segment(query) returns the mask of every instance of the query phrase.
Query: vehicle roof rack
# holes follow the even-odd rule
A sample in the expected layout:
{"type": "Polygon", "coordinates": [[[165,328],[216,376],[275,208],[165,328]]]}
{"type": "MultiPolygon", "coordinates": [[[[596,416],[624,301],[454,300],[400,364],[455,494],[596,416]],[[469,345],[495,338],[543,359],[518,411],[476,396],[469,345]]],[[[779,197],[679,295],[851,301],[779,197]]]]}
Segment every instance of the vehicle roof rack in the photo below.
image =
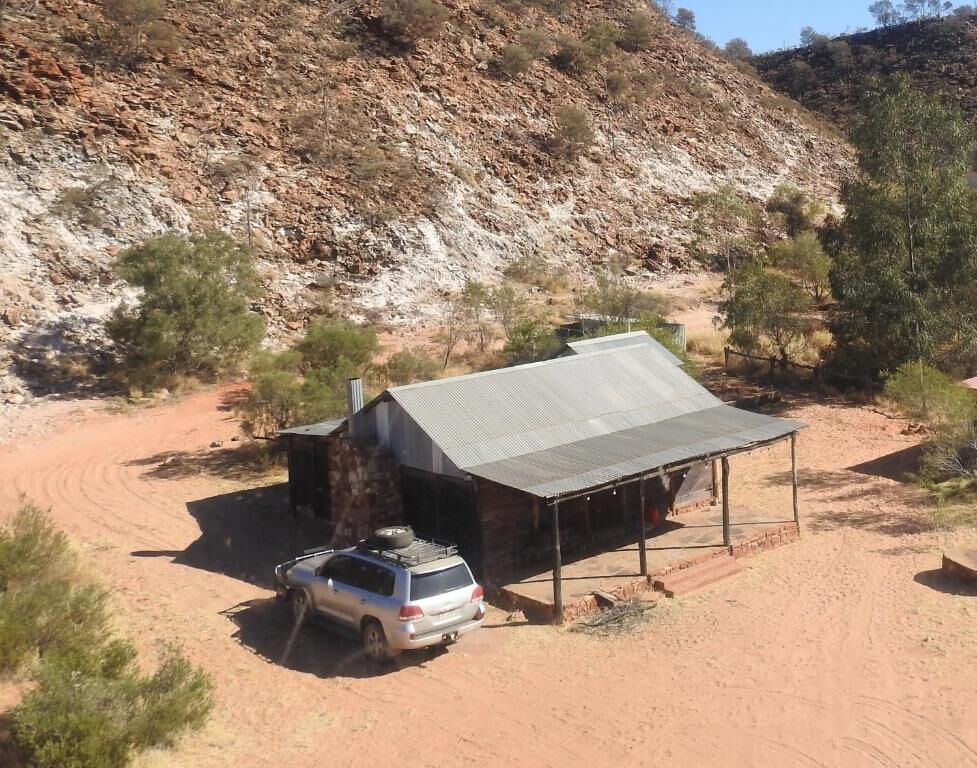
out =
{"type": "Polygon", "coordinates": [[[358,543],[357,550],[376,556],[402,566],[414,566],[419,565],[458,554],[458,547],[450,543],[433,539],[415,538],[413,542],[406,547],[396,548],[383,547],[365,540],[358,543]]]}

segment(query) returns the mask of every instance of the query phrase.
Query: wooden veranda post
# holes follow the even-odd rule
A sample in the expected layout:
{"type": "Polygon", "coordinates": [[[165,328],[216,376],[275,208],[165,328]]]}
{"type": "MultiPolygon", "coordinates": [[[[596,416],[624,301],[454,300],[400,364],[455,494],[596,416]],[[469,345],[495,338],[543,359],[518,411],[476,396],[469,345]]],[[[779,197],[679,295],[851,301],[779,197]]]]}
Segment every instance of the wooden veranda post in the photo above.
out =
{"type": "Polygon", "coordinates": [[[792,493],[794,521],[797,527],[798,536],[800,536],[799,507],[798,494],[798,484],[796,454],[796,432],[791,434],[790,439],[791,457],[792,493]]]}
{"type": "Polygon", "coordinates": [[[645,493],[645,477],[639,478],[639,554],[640,574],[646,577],[648,573],[646,546],[645,493]]]}
{"type": "Polygon", "coordinates": [[[730,521],[729,490],[729,458],[724,456],[721,461],[722,463],[722,516],[723,538],[723,545],[727,547],[731,546],[730,521]]]}
{"type": "Polygon", "coordinates": [[[559,502],[555,501],[552,505],[552,513],[554,560],[553,592],[554,600],[555,624],[563,624],[562,578],[562,562],[559,521],[559,502]]]}

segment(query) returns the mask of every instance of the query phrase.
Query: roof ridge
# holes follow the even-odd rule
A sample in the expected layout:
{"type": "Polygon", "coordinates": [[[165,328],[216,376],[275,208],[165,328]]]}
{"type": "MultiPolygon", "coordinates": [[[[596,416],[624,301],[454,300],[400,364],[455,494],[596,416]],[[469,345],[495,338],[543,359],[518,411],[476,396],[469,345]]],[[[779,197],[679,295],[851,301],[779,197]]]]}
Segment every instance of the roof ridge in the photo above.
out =
{"type": "Polygon", "coordinates": [[[628,351],[649,349],[653,355],[654,351],[647,345],[641,343],[599,351],[585,356],[575,355],[528,363],[466,374],[440,379],[388,388],[388,392],[393,393],[424,388],[450,382],[465,381],[481,378],[514,373],[523,370],[561,364],[567,364],[575,361],[579,362],[588,359],[593,359],[605,355],[613,355],[628,351]]]}

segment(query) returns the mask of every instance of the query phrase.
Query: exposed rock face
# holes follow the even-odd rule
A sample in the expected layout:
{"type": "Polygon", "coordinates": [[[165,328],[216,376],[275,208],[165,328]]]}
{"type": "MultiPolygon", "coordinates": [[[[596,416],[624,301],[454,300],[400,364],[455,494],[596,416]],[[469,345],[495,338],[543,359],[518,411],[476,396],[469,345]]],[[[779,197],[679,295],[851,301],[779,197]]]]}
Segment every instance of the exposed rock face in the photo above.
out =
{"type": "Polygon", "coordinates": [[[830,42],[757,56],[753,62],[762,78],[778,89],[795,96],[804,105],[840,125],[847,124],[857,110],[868,79],[903,71],[910,76],[915,86],[928,93],[938,94],[959,105],[973,122],[977,122],[977,16],[924,20],[837,38],[830,42]],[[791,77],[790,66],[797,60],[812,68],[814,78],[807,86],[791,77]]]}
{"type": "Polygon", "coordinates": [[[661,19],[647,53],[614,52],[616,64],[645,74],[644,99],[625,110],[610,104],[603,87],[608,61],[581,75],[566,75],[543,59],[517,80],[499,76],[490,62],[527,27],[579,38],[597,20],[618,22],[644,4],[607,0],[573,9],[562,19],[530,6],[517,16],[489,1],[445,0],[451,18],[440,38],[404,51],[376,34],[379,3],[358,3],[341,40],[328,32],[325,3],[204,1],[171,4],[166,19],[177,28],[178,48],[148,57],[135,71],[112,66],[104,54],[91,53],[101,6],[81,0],[14,4],[0,32],[0,310],[14,308],[18,322],[5,315],[8,335],[30,335],[56,319],[101,318],[125,295],[109,268],[117,250],[166,230],[217,225],[250,237],[259,251],[267,293],[259,309],[283,332],[300,327],[328,290],[356,312],[409,321],[434,306],[438,292],[459,288],[466,277],[495,282],[504,266],[525,255],[540,255],[562,271],[581,274],[613,258],[638,279],[682,263],[690,232],[691,195],[730,182],[758,200],[780,183],[794,184],[829,202],[852,161],[847,144],[818,130],[804,113],[661,19]],[[363,139],[404,161],[414,176],[375,186],[365,203],[364,182],[343,165],[310,161],[296,136],[296,115],[349,104],[363,116],[363,139]],[[543,147],[558,108],[568,103],[585,109],[595,130],[595,143],[576,163],[554,160],[543,147]]]}

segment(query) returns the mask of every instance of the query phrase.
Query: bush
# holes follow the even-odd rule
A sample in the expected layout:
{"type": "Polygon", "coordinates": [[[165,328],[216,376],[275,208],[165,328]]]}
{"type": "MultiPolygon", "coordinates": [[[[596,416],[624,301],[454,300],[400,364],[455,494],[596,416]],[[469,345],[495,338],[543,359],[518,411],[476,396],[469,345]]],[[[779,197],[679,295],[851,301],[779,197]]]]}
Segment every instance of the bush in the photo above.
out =
{"type": "Polygon", "coordinates": [[[596,277],[595,287],[584,293],[581,299],[581,305],[585,311],[601,316],[611,325],[620,325],[643,316],[654,316],[660,321],[660,316],[669,310],[669,302],[664,296],[645,292],[628,284],[621,278],[606,272],[599,272],[596,277]]]}
{"type": "Polygon", "coordinates": [[[802,96],[814,87],[817,83],[817,77],[812,67],[804,61],[799,59],[794,59],[788,66],[786,72],[786,84],[788,92],[796,98],[802,96]]]}
{"type": "Polygon", "coordinates": [[[531,52],[526,48],[520,45],[514,44],[507,44],[503,49],[496,63],[499,70],[511,78],[515,78],[524,74],[531,68],[534,58],[531,52]]]}
{"type": "Polygon", "coordinates": [[[570,160],[574,160],[594,142],[594,135],[586,112],[576,106],[566,105],[558,110],[556,116],[556,126],[550,136],[547,145],[550,152],[557,157],[570,160]]]}
{"type": "Polygon", "coordinates": [[[592,70],[594,63],[594,53],[590,46],[574,38],[568,37],[560,37],[557,42],[557,48],[551,59],[552,66],[565,73],[579,75],[592,70]]]}
{"type": "Polygon", "coordinates": [[[552,42],[549,37],[544,31],[536,29],[526,29],[519,33],[519,42],[521,46],[527,50],[534,59],[542,59],[549,55],[552,50],[553,46],[552,42]]]}
{"type": "Polygon", "coordinates": [[[793,273],[800,282],[801,286],[808,292],[814,301],[822,302],[830,296],[830,273],[832,265],[831,259],[823,249],[816,233],[810,230],[801,233],[791,240],[779,243],[771,248],[770,253],[774,264],[793,273]]]}
{"type": "Polygon", "coordinates": [[[636,52],[649,50],[655,35],[657,24],[655,18],[649,13],[641,11],[630,14],[625,20],[624,27],[617,42],[620,47],[628,51],[636,52]]]}
{"type": "Polygon", "coordinates": [[[124,768],[138,751],[153,747],[169,746],[180,732],[203,726],[212,707],[211,684],[206,674],[195,668],[173,648],[167,648],[156,672],[148,677],[139,673],[135,650],[130,644],[117,642],[102,656],[86,660],[88,669],[79,669],[77,664],[58,663],[45,666],[38,675],[38,686],[28,694],[14,712],[14,740],[37,768],[124,768]]]}
{"type": "Polygon", "coordinates": [[[377,376],[388,386],[401,386],[419,382],[432,380],[437,377],[440,366],[439,362],[424,355],[415,353],[408,350],[402,350],[392,355],[385,363],[378,367],[377,376]]]}
{"type": "Polygon", "coordinates": [[[447,8],[434,0],[385,0],[381,20],[384,31],[392,37],[411,45],[425,39],[438,37],[449,17],[449,12],[447,8]]]}
{"type": "Polygon", "coordinates": [[[840,71],[848,71],[854,67],[855,61],[851,46],[846,42],[842,40],[836,40],[828,43],[826,48],[835,68],[840,71]]]}
{"type": "Polygon", "coordinates": [[[584,39],[590,46],[596,56],[601,57],[607,54],[616,44],[621,37],[621,30],[614,25],[604,22],[597,22],[589,26],[584,33],[584,39]]]}
{"type": "Polygon", "coordinates": [[[977,401],[969,390],[959,385],[954,378],[925,363],[909,362],[904,364],[886,380],[884,393],[907,418],[923,423],[938,431],[957,431],[962,425],[969,424],[977,415],[977,401]]]}
{"type": "Polygon", "coordinates": [[[521,256],[504,268],[503,273],[506,277],[521,283],[539,288],[551,293],[563,290],[567,287],[567,280],[564,274],[553,269],[544,258],[536,254],[521,256]]]}
{"type": "Polygon", "coordinates": [[[114,266],[120,277],[143,290],[139,305],[133,309],[123,303],[106,323],[106,330],[119,349],[128,379],[140,385],[153,386],[179,375],[212,378],[234,370],[257,346],[263,336],[264,326],[262,319],[250,311],[250,301],[260,293],[251,251],[219,231],[187,238],[174,235],[164,235],[122,252],[114,266]]]}
{"type": "Polygon", "coordinates": [[[52,526],[45,513],[30,504],[22,504],[11,523],[0,529],[0,672],[10,672],[34,657],[40,660],[34,667],[34,686],[13,712],[13,742],[36,768],[123,768],[138,750],[169,744],[182,730],[202,726],[211,708],[210,680],[171,648],[166,649],[157,672],[149,677],[141,675],[132,644],[112,637],[105,590],[81,581],[66,537],[52,526]]]}
{"type": "Polygon", "coordinates": [[[769,271],[753,261],[737,269],[727,277],[723,287],[725,297],[718,306],[723,320],[722,327],[730,331],[730,340],[733,345],[747,352],[755,352],[767,344],[774,346],[783,364],[789,361],[805,347],[807,337],[814,329],[809,313],[811,304],[809,296],[786,276],[769,271]]]}
{"type": "Polygon", "coordinates": [[[165,8],[162,0],[103,0],[103,13],[110,26],[110,41],[121,61],[129,65],[134,64],[149,51],[169,50],[174,47],[176,38],[174,28],[162,20],[165,8]]]}
{"type": "Polygon", "coordinates": [[[249,379],[251,386],[249,396],[238,408],[242,431],[251,438],[271,436],[281,429],[300,424],[317,422],[342,415],[346,408],[345,382],[349,378],[363,376],[370,367],[378,345],[375,332],[371,329],[340,322],[326,320],[309,327],[304,338],[291,350],[275,354],[266,353],[257,357],[252,365],[249,379]]]}
{"type": "Polygon", "coordinates": [[[811,201],[806,192],[786,185],[778,185],[766,203],[765,207],[768,212],[776,215],[782,219],[785,232],[790,237],[794,237],[803,232],[814,228],[818,218],[824,214],[824,209],[820,204],[811,201]]]}
{"type": "Polygon", "coordinates": [[[534,318],[525,318],[518,321],[513,325],[507,342],[503,350],[503,354],[509,365],[516,365],[548,359],[553,356],[561,344],[552,327],[540,319],[534,318]]]}
{"type": "Polygon", "coordinates": [[[748,59],[752,57],[753,53],[747,42],[742,38],[732,38],[724,47],[723,51],[727,57],[735,61],[740,61],[748,59]]]}
{"type": "Polygon", "coordinates": [[[9,524],[0,529],[0,673],[12,672],[36,655],[43,657],[50,653],[66,653],[70,648],[96,644],[106,622],[105,592],[93,586],[75,584],[76,565],[66,537],[51,524],[47,514],[34,505],[23,503],[9,524]]]}
{"type": "Polygon", "coordinates": [[[372,328],[358,326],[342,321],[323,320],[312,325],[308,328],[303,339],[296,346],[296,350],[301,356],[301,366],[304,371],[326,368],[346,368],[351,367],[364,372],[369,366],[378,347],[376,332],[372,328]]]}

